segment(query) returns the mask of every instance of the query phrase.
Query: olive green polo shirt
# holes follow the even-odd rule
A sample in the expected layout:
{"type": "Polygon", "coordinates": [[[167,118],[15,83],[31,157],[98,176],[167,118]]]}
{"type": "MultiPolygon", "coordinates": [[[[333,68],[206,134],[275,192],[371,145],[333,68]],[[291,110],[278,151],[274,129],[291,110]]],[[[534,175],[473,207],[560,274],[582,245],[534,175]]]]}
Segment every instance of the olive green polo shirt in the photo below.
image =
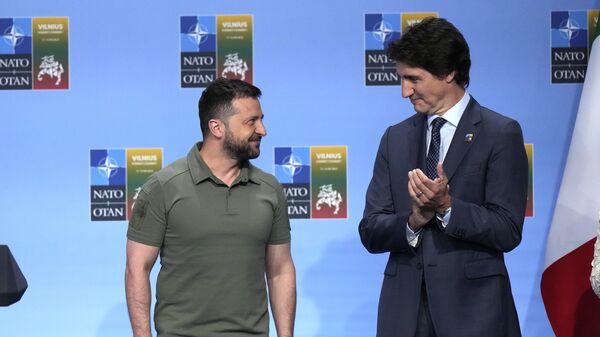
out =
{"type": "Polygon", "coordinates": [[[155,325],[159,337],[182,336],[231,337],[254,336],[268,336],[269,318],[267,307],[265,277],[265,245],[289,243],[290,239],[290,228],[285,199],[281,186],[272,175],[268,174],[248,163],[244,164],[239,175],[230,188],[214,176],[200,156],[199,150],[202,144],[198,142],[185,157],[178,160],[150,177],[141,190],[135,204],[127,235],[128,239],[151,246],[160,247],[160,261],[161,265],[156,288],[155,325]]]}

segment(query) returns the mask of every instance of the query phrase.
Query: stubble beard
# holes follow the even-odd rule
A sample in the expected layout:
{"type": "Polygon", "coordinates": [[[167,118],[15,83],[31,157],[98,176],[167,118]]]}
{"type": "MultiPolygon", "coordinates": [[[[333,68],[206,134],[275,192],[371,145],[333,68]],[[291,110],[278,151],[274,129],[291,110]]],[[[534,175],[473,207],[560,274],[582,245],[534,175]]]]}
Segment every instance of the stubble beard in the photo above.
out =
{"type": "Polygon", "coordinates": [[[224,143],[224,149],[232,159],[242,162],[246,161],[250,159],[254,159],[258,157],[260,153],[260,148],[253,149],[249,141],[256,140],[260,140],[260,136],[252,136],[248,141],[240,140],[241,141],[236,140],[232,132],[228,129],[226,129],[224,143]]]}

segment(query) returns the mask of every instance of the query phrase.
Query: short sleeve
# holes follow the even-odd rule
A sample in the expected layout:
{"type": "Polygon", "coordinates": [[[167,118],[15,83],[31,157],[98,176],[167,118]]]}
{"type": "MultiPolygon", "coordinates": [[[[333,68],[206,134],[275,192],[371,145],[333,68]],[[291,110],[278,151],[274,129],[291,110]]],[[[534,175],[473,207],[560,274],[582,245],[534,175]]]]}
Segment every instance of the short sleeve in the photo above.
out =
{"type": "Polygon", "coordinates": [[[287,212],[287,203],[282,188],[279,184],[276,190],[277,196],[277,203],[274,208],[274,214],[273,223],[269,239],[268,244],[284,244],[290,242],[291,238],[290,230],[291,232],[290,224],[287,212]]]}
{"type": "Polygon", "coordinates": [[[129,222],[127,237],[130,240],[144,244],[161,248],[166,230],[166,220],[163,194],[162,189],[156,175],[152,175],[142,187],[133,207],[132,215],[129,222]]]}

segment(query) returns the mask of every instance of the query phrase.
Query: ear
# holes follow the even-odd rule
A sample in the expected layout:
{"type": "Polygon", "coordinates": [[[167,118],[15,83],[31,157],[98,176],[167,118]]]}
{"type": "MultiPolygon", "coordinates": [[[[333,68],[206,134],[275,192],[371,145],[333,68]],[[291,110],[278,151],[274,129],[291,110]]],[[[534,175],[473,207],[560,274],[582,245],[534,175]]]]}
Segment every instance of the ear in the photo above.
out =
{"type": "Polygon", "coordinates": [[[208,128],[210,132],[215,138],[219,139],[225,136],[225,127],[222,121],[221,121],[217,119],[212,119],[208,121],[208,128]]]}
{"type": "Polygon", "coordinates": [[[453,82],[455,78],[456,72],[455,70],[445,76],[444,81],[449,84],[453,82]]]}

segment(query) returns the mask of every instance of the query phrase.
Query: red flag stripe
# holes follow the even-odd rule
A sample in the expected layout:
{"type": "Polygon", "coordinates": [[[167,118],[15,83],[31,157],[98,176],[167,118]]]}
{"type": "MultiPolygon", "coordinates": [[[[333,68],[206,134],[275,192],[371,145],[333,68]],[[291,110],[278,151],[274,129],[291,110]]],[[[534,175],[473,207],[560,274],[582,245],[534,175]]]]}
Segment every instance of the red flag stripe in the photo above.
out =
{"type": "Polygon", "coordinates": [[[595,238],[594,238],[561,258],[546,268],[542,276],[541,285],[541,290],[547,314],[550,322],[557,337],[600,337],[600,300],[591,289],[590,277],[595,238]]]}

